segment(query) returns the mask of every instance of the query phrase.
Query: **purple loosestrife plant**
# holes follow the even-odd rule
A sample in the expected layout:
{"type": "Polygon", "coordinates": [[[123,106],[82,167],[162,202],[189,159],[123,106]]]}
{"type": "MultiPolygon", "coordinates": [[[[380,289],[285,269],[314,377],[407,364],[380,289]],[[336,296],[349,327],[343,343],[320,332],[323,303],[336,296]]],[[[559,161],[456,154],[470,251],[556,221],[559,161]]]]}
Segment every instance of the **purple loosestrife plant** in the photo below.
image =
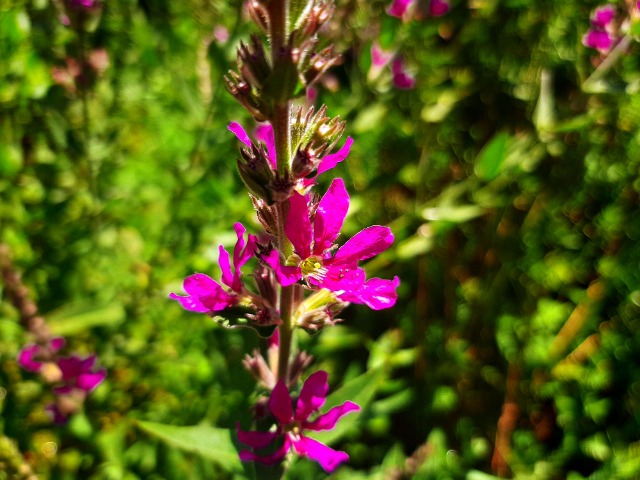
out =
{"type": "MultiPolygon", "coordinates": [[[[220,283],[201,272],[188,276],[182,284],[187,295],[169,294],[187,310],[212,316],[225,327],[250,326],[266,337],[270,337],[266,361],[258,350],[244,357],[243,364],[256,381],[258,389],[264,394],[255,406],[256,430],[237,429],[238,439],[253,450],[240,451],[241,460],[261,463],[283,471],[286,458],[291,453],[317,461],[327,472],[331,472],[348,459],[348,453],[334,450],[312,438],[313,431],[332,430],[343,415],[361,408],[351,399],[321,415],[315,414],[324,404],[328,389],[328,374],[323,371],[304,373],[314,359],[305,352],[291,353],[293,338],[296,331],[316,332],[341,321],[337,316],[350,303],[362,304],[376,310],[392,307],[396,302],[399,279],[368,278],[360,262],[382,253],[392,245],[394,237],[389,227],[376,225],[363,229],[340,246],[336,244],[349,207],[350,199],[343,179],[335,177],[326,193],[317,201],[316,180],[348,157],[353,141],[350,137],[340,142],[346,125],[339,117],[329,118],[325,105],[317,109],[303,103],[313,97],[314,85],[329,68],[341,61],[331,46],[319,48],[318,33],[331,18],[335,7],[332,0],[311,0],[289,4],[289,0],[249,0],[248,10],[253,20],[269,39],[266,48],[258,34],[238,46],[238,69],[225,76],[227,89],[258,123],[251,137],[238,122],[231,122],[229,129],[241,143],[238,171],[247,188],[264,233],[245,237],[245,228],[237,222],[235,229],[238,239],[232,256],[220,246],[219,264],[222,274],[220,283]],[[299,379],[308,376],[296,400],[291,399],[299,379]],[[300,106],[294,106],[293,99],[302,98],[300,106]],[[250,265],[255,267],[252,275],[246,275],[250,265]]],[[[400,79],[400,88],[410,88],[413,82],[400,62],[391,69],[400,79]]]]}
{"type": "Polygon", "coordinates": [[[27,371],[39,374],[44,381],[54,385],[52,391],[56,397],[54,403],[47,405],[46,410],[51,416],[54,423],[59,425],[66,423],[71,415],[81,410],[82,405],[88,394],[97,388],[106,379],[106,369],[96,367],[97,356],[93,355],[83,358],[75,354],[67,357],[58,355],[66,343],[63,337],[54,337],[43,344],[30,344],[26,346],[19,352],[17,361],[20,366],[27,371]]]}

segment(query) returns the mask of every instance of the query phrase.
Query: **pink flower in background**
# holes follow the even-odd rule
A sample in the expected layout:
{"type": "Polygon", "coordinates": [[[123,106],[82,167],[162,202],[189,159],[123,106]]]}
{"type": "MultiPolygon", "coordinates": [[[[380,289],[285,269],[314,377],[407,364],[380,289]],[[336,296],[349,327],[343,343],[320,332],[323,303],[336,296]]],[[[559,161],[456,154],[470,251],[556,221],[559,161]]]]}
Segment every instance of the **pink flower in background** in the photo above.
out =
{"type": "Polygon", "coordinates": [[[383,50],[377,42],[373,42],[371,48],[371,52],[372,66],[378,68],[382,68],[386,66],[392,60],[394,56],[393,52],[383,50]]]}
{"type": "Polygon", "coordinates": [[[290,206],[285,225],[285,232],[294,249],[294,254],[286,260],[286,265],[281,265],[278,251],[273,250],[262,258],[273,269],[279,281],[284,287],[304,279],[311,288],[325,288],[336,293],[341,300],[366,305],[375,310],[388,308],[394,305],[397,298],[396,289],[399,284],[399,279],[388,280],[376,278],[366,279],[365,271],[357,265],[359,261],[368,259],[383,252],[393,243],[394,237],[390,229],[383,226],[372,226],[362,230],[336,250],[334,243],[341,229],[349,207],[350,200],[342,179],[335,178],[328,190],[316,206],[310,205],[306,197],[296,193],[289,200],[290,206]],[[312,221],[311,210],[315,210],[312,221]]]}
{"type": "Polygon", "coordinates": [[[233,306],[239,302],[239,297],[243,292],[243,286],[241,268],[254,254],[256,245],[256,237],[249,233],[246,243],[244,237],[246,230],[241,223],[236,223],[234,227],[237,237],[237,241],[234,249],[232,270],[229,254],[223,246],[219,246],[219,265],[222,272],[221,282],[228,287],[229,291],[224,288],[217,282],[205,274],[197,273],[186,278],[182,284],[187,296],[183,296],[172,293],[168,297],[180,302],[184,309],[196,312],[211,314],[233,306]]]}
{"type": "Polygon", "coordinates": [[[607,4],[597,8],[594,12],[590,19],[591,25],[594,27],[604,29],[614,20],[616,8],[613,4],[607,4]]]}
{"type": "Polygon", "coordinates": [[[63,385],[53,389],[54,393],[60,395],[69,393],[74,389],[78,389],[88,393],[94,390],[106,377],[106,369],[103,368],[96,371],[95,366],[97,357],[92,355],[84,359],[76,355],[68,357],[61,357],[56,362],[61,371],[63,385]]]}
{"type": "Polygon", "coordinates": [[[586,47],[595,49],[603,53],[609,51],[614,41],[614,37],[610,32],[612,23],[616,12],[614,4],[607,4],[596,9],[590,19],[591,27],[582,38],[582,42],[586,47]]]}
{"type": "MultiPolygon", "coordinates": [[[[450,11],[450,5],[448,0],[428,0],[427,9],[429,16],[438,17],[444,15],[450,11]]],[[[387,13],[392,16],[399,18],[405,17],[410,7],[414,0],[394,0],[387,10],[387,13]]]]}
{"type": "Polygon", "coordinates": [[[31,344],[24,347],[18,355],[18,363],[23,369],[38,374],[48,383],[54,384],[53,392],[56,396],[55,403],[49,405],[45,408],[51,416],[54,423],[60,425],[68,421],[69,416],[80,410],[87,395],[105,380],[107,373],[105,368],[96,369],[96,356],[92,355],[86,358],[82,358],[74,354],[68,357],[58,356],[57,352],[64,346],[65,340],[61,337],[54,337],[45,345],[31,344]]]}
{"type": "Polygon", "coordinates": [[[391,64],[392,78],[392,82],[395,87],[399,89],[406,90],[412,89],[415,87],[416,81],[415,77],[409,73],[407,69],[404,61],[401,57],[397,57],[391,64]]]}
{"type": "Polygon", "coordinates": [[[388,65],[392,75],[392,83],[395,88],[403,90],[411,89],[415,87],[416,82],[415,78],[406,67],[405,61],[400,55],[390,51],[383,50],[378,43],[373,42],[371,49],[371,66],[368,75],[369,79],[375,81],[381,74],[388,65]]]}
{"type": "Polygon", "coordinates": [[[324,371],[318,371],[311,375],[304,384],[294,407],[289,390],[282,379],[276,384],[271,393],[268,404],[270,412],[277,421],[277,431],[243,431],[237,426],[238,440],[254,449],[263,449],[282,437],[282,444],[273,453],[260,455],[248,450],[240,450],[241,461],[254,461],[269,465],[280,463],[291,449],[298,455],[317,461],[326,472],[331,473],[342,463],[349,459],[347,453],[334,450],[322,443],[304,435],[305,431],[333,430],[341,417],[350,412],[361,410],[358,405],[350,401],[333,408],[310,421],[310,416],[324,405],[328,391],[328,374],[324,371]]]}
{"type": "Polygon", "coordinates": [[[444,15],[449,12],[450,8],[450,3],[446,0],[429,0],[429,13],[431,16],[438,17],[444,15]]]}
{"type": "Polygon", "coordinates": [[[409,6],[413,0],[394,0],[387,10],[387,13],[392,16],[399,18],[402,18],[406,12],[409,6]]]}
{"type": "Polygon", "coordinates": [[[51,356],[60,350],[65,344],[65,339],[61,337],[55,337],[50,340],[47,346],[43,346],[36,344],[31,344],[27,345],[19,352],[17,360],[19,365],[26,370],[33,373],[37,373],[41,371],[43,366],[43,362],[41,357],[47,355],[51,356]]]}

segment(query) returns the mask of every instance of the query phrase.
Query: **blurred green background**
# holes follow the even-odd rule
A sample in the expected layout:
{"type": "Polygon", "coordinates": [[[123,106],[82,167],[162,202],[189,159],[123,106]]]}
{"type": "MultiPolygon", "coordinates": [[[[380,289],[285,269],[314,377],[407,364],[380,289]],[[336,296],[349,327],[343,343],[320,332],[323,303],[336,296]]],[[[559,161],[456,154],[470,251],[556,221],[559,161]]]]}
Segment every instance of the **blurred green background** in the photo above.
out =
{"type": "MultiPolygon", "coordinates": [[[[329,370],[332,388],[354,384],[369,370],[366,408],[331,443],[351,454],[349,463],[334,474],[334,478],[517,479],[640,479],[640,132],[640,59],[635,43],[604,71],[598,53],[580,44],[596,2],[572,0],[454,0],[447,16],[403,22],[386,14],[387,1],[341,0],[322,42],[334,42],[345,59],[318,87],[318,101],[347,121],[347,134],[356,139],[349,158],[332,172],[345,180],[353,200],[343,239],[371,224],[389,224],[397,237],[391,250],[368,264],[369,276],[401,277],[397,307],[377,312],[353,305],[343,315],[345,323],[311,337],[300,331],[299,342],[317,358],[312,368],[329,370]],[[374,41],[402,56],[417,79],[415,90],[394,90],[388,69],[372,73],[370,48],[374,41]]],[[[52,399],[47,386],[15,364],[18,349],[29,341],[8,298],[0,306],[0,479],[25,478],[14,469],[22,462],[46,479],[155,479],[245,478],[235,461],[217,459],[206,441],[186,452],[171,435],[150,434],[138,422],[225,427],[250,425],[253,383],[239,361],[261,342],[251,331],[228,331],[166,299],[195,270],[216,276],[217,244],[234,244],[233,222],[242,221],[254,234],[260,230],[236,170],[237,140],[227,129],[228,122],[254,123],[225,91],[221,77],[234,65],[235,47],[253,31],[239,1],[110,0],[83,35],[60,23],[58,5],[48,0],[3,0],[0,4],[0,235],[53,331],[67,337],[72,351],[97,353],[109,376],[66,427],[52,427],[43,407],[52,399]],[[93,58],[93,64],[78,70],[70,59],[93,58]]],[[[287,478],[325,478],[313,462],[295,461],[287,478]]],[[[625,3],[616,4],[621,19],[625,3]]]]}

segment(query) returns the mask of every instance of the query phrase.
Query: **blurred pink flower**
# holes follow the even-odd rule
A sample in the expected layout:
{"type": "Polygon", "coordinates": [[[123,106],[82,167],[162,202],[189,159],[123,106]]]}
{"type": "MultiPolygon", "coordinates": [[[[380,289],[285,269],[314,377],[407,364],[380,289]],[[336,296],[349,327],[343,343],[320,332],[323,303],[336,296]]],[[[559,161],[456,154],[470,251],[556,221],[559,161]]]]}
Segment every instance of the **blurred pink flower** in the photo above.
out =
{"type": "Polygon", "coordinates": [[[61,337],[54,337],[49,341],[48,345],[44,346],[36,344],[31,344],[27,345],[19,352],[17,360],[19,365],[24,369],[30,372],[35,373],[40,372],[43,366],[43,356],[48,356],[50,357],[61,349],[65,344],[65,339],[61,337]]]}
{"type": "MultiPolygon", "coordinates": [[[[399,18],[403,18],[406,16],[409,9],[414,0],[393,0],[392,4],[388,7],[387,12],[390,15],[399,18]]],[[[427,9],[429,16],[438,17],[444,15],[449,12],[450,8],[449,0],[428,0],[427,9]]]]}
{"type": "Polygon", "coordinates": [[[604,54],[609,51],[614,41],[614,37],[610,32],[612,23],[615,16],[616,10],[614,4],[607,4],[597,8],[592,15],[590,19],[591,27],[585,34],[582,39],[583,45],[589,48],[595,49],[604,54]]]}
{"type": "Polygon", "coordinates": [[[394,86],[399,89],[407,90],[415,88],[416,81],[415,77],[408,72],[404,61],[401,57],[397,57],[391,64],[392,77],[392,81],[394,86]]]}
{"type": "Polygon", "coordinates": [[[349,401],[337,406],[309,421],[309,417],[324,405],[328,391],[328,374],[324,371],[318,371],[311,375],[304,384],[294,407],[289,390],[282,379],[276,384],[271,393],[268,405],[271,413],[277,422],[277,431],[244,431],[237,425],[238,440],[254,449],[263,449],[282,437],[282,444],[273,453],[260,455],[248,450],[240,450],[241,461],[254,461],[269,465],[280,463],[291,448],[297,455],[317,461],[326,472],[330,473],[349,458],[347,453],[334,450],[322,443],[304,435],[305,431],[333,430],[341,417],[350,412],[360,410],[359,406],[353,402],[349,401]]]}
{"type": "Polygon", "coordinates": [[[448,0],[429,0],[429,12],[431,16],[438,17],[444,15],[449,12],[450,8],[450,4],[449,4],[448,0]]]}

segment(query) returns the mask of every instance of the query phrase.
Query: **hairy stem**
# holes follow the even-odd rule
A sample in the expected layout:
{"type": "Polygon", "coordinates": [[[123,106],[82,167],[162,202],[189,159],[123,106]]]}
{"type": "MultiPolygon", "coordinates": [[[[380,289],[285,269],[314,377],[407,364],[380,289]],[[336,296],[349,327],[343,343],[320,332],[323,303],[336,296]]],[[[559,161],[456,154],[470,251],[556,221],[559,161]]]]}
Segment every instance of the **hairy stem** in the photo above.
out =
{"type": "Polygon", "coordinates": [[[287,287],[282,287],[280,294],[280,315],[282,323],[279,327],[279,344],[277,380],[283,379],[287,380],[290,355],[293,336],[292,314],[295,308],[294,301],[295,296],[294,291],[297,285],[291,285],[287,287]]]}
{"type": "MultiPolygon", "coordinates": [[[[289,6],[289,0],[272,0],[268,6],[270,25],[269,39],[270,37],[272,66],[274,70],[278,70],[279,65],[286,62],[291,54],[288,43],[289,30],[288,26],[289,6]]],[[[280,175],[284,176],[289,169],[290,159],[290,127],[291,101],[287,99],[275,104],[272,122],[274,132],[276,151],[278,162],[277,168],[280,175]]]]}
{"type": "MultiPolygon", "coordinates": [[[[292,316],[297,306],[295,293],[296,285],[281,288],[279,306],[282,323],[279,327],[278,379],[287,379],[293,334],[292,316]]],[[[289,0],[272,0],[267,6],[269,15],[270,27],[271,56],[273,69],[277,70],[280,64],[287,61],[287,55],[291,55],[288,46],[288,28],[289,0]]],[[[290,169],[291,102],[288,98],[275,103],[272,121],[276,151],[278,174],[285,177],[290,169]]],[[[283,253],[289,248],[288,241],[283,233],[286,216],[282,214],[278,216],[278,250],[283,253]]],[[[278,209],[280,213],[287,212],[282,203],[278,209]]]]}

